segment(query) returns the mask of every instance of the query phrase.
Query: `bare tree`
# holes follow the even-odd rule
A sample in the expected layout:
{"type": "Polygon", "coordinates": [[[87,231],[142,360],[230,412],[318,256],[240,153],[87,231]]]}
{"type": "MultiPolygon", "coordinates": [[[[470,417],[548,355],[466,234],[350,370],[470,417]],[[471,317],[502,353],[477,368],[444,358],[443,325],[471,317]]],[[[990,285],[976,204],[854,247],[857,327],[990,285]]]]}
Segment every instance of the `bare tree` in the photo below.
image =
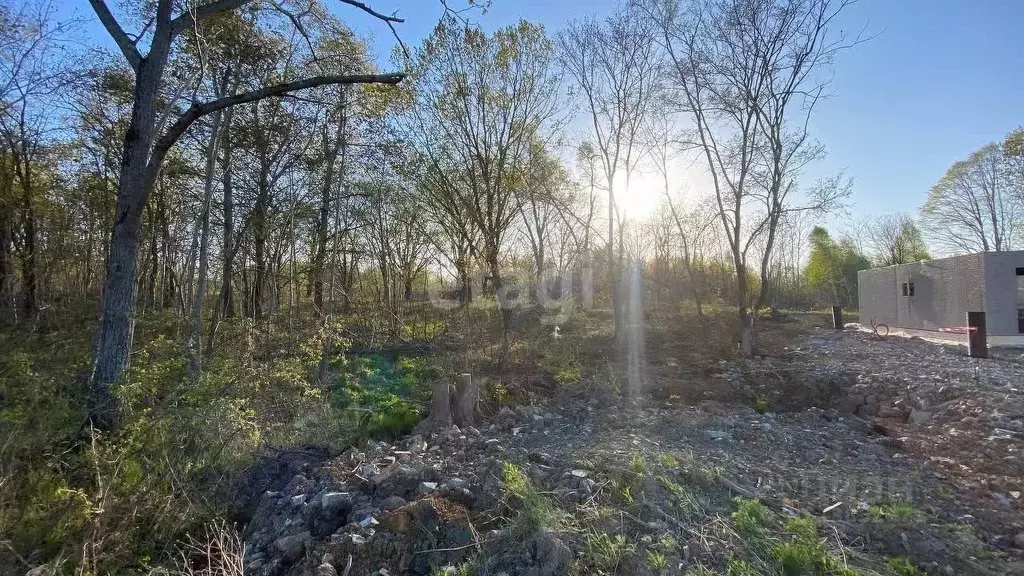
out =
{"type": "Polygon", "coordinates": [[[1010,250],[1014,247],[1017,222],[1022,214],[1022,199],[1014,185],[1015,175],[1010,156],[1005,153],[1003,145],[992,143],[973,153],[965,160],[955,162],[932,188],[920,212],[922,226],[927,234],[948,250],[969,252],[1010,250]]]}
{"type": "Polygon", "coordinates": [[[620,280],[622,255],[621,234],[619,256],[615,251],[615,223],[617,219],[616,180],[622,177],[626,190],[640,156],[642,126],[650,112],[658,78],[655,45],[648,24],[635,9],[628,7],[617,12],[602,22],[592,19],[575,22],[557,37],[561,63],[580,90],[589,117],[594,154],[599,162],[607,193],[609,290],[613,307],[615,338],[623,337],[623,316],[620,280]]]}
{"type": "Polygon", "coordinates": [[[59,124],[52,115],[57,92],[67,85],[74,75],[74,61],[62,57],[61,43],[76,23],[54,21],[56,7],[47,1],[37,5],[14,3],[0,7],[0,139],[5,149],[0,164],[0,306],[11,306],[17,299],[24,316],[31,317],[39,308],[39,276],[40,270],[37,195],[40,178],[38,163],[47,153],[49,139],[59,124]],[[13,255],[18,257],[21,276],[21,294],[16,293],[13,255]]]}
{"type": "Polygon", "coordinates": [[[676,0],[650,0],[640,3],[655,25],[673,77],[667,95],[693,127],[688,144],[696,151],[712,179],[720,220],[725,231],[735,272],[737,309],[741,328],[741,351],[748,356],[756,352],[756,315],[749,312],[765,303],[770,285],[771,259],[779,224],[789,211],[825,211],[850,192],[848,184],[837,176],[805,191],[805,202],[793,202],[799,176],[806,164],[823,156],[823,150],[809,138],[808,121],[830,80],[827,72],[837,52],[854,43],[833,31],[837,16],[852,0],[697,0],[684,8],[676,0]],[[751,294],[752,272],[760,272],[760,291],[751,294]],[[761,256],[753,269],[747,258],[752,250],[761,256]]]}
{"type": "Polygon", "coordinates": [[[907,214],[898,213],[881,216],[869,226],[867,231],[868,241],[874,255],[874,264],[884,266],[910,263],[930,259],[922,239],[921,233],[911,218],[907,214]]]}
{"type": "MultiPolygon", "coordinates": [[[[479,29],[464,26],[453,18],[445,18],[417,55],[418,67],[413,79],[417,101],[409,120],[410,137],[422,157],[430,164],[427,170],[433,182],[424,189],[453,221],[458,211],[467,225],[455,228],[486,269],[499,303],[506,287],[500,263],[509,230],[521,214],[531,147],[543,143],[557,121],[559,76],[555,69],[552,45],[541,27],[522,21],[489,36],[479,29]]],[[[502,305],[503,351],[507,351],[513,310],[502,305]]]]}

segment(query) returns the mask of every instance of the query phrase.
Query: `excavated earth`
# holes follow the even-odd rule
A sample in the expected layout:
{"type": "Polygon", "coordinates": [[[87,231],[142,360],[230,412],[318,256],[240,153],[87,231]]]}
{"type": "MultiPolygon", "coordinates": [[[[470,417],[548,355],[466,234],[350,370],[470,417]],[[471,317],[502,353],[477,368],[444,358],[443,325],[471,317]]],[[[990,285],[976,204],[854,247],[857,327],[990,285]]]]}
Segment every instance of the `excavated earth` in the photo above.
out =
{"type": "Polygon", "coordinates": [[[651,359],[645,392],[632,395],[593,382],[567,390],[543,405],[507,408],[476,427],[452,427],[392,443],[370,442],[327,460],[308,457],[278,458],[262,471],[265,480],[245,515],[246,573],[265,575],[433,574],[472,560],[482,574],[543,576],[570,573],[588,574],[586,533],[623,534],[637,551],[613,570],[620,574],[681,574],[698,563],[721,570],[738,539],[727,525],[733,496],[756,497],[781,515],[811,514],[820,517],[832,543],[853,566],[887,575],[883,557],[904,555],[931,574],[1024,574],[1024,363],[1015,351],[984,360],[967,358],[962,348],[903,338],[878,339],[854,329],[839,333],[818,330],[777,356],[725,363],[695,375],[668,358],[651,359]],[[557,509],[557,523],[523,531],[519,500],[508,497],[506,462],[515,464],[557,509]],[[898,502],[914,513],[897,521],[883,520],[871,511],[898,502]],[[651,551],[666,555],[669,565],[655,570],[641,560],[651,551]]]}

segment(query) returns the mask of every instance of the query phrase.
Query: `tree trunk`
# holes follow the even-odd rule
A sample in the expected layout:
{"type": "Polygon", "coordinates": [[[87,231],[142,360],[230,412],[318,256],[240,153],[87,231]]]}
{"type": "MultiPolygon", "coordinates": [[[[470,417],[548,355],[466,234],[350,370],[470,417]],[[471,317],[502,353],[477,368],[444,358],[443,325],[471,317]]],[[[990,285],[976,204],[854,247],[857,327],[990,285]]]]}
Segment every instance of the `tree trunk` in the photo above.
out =
{"type": "Polygon", "coordinates": [[[216,168],[217,151],[220,134],[221,115],[219,111],[214,113],[211,125],[210,139],[208,144],[205,171],[204,194],[201,224],[198,276],[192,310],[193,320],[190,334],[186,338],[185,346],[188,357],[190,382],[195,383],[200,375],[202,356],[202,317],[209,265],[210,215],[216,168]]]}
{"type": "MultiPolygon", "coordinates": [[[[128,369],[134,329],[134,310],[136,290],[135,275],[138,252],[141,215],[147,200],[155,185],[159,164],[153,165],[149,155],[155,139],[156,101],[172,38],[169,26],[159,27],[151,40],[150,53],[139,65],[135,83],[132,113],[125,137],[118,187],[117,201],[102,296],[101,315],[96,342],[96,356],[90,380],[91,400],[89,415],[95,427],[102,429],[115,429],[121,424],[124,408],[111,387],[123,378],[128,369]]],[[[159,9],[170,13],[169,3],[159,9]]],[[[170,17],[160,13],[158,19],[170,17]]]]}
{"type": "Polygon", "coordinates": [[[27,156],[22,159],[22,176],[21,180],[22,194],[22,213],[23,247],[21,260],[22,264],[22,309],[26,319],[34,316],[38,310],[36,250],[36,213],[32,197],[32,177],[31,168],[27,156]]]}
{"type": "Polygon", "coordinates": [[[456,387],[456,396],[454,408],[454,415],[455,423],[461,427],[476,425],[477,405],[479,397],[479,387],[478,382],[473,379],[471,374],[467,373],[463,373],[458,376],[456,387]]]}
{"type": "Polygon", "coordinates": [[[223,206],[223,255],[222,286],[221,290],[222,298],[222,310],[224,318],[233,318],[235,314],[235,308],[232,285],[234,257],[236,253],[233,216],[234,206],[231,162],[232,144],[230,140],[230,125],[233,112],[229,108],[225,120],[225,135],[222,171],[223,206]]]}

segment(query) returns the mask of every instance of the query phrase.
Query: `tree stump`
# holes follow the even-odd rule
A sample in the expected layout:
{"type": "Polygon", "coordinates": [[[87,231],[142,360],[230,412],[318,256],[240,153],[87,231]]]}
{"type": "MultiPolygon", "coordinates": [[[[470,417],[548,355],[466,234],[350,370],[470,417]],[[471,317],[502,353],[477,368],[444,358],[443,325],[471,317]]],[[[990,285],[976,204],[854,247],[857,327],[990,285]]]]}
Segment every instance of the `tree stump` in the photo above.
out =
{"type": "Polygon", "coordinates": [[[452,423],[451,402],[450,387],[446,380],[441,379],[432,383],[432,392],[433,404],[432,411],[426,422],[427,428],[434,428],[449,427],[452,423]]]}
{"type": "Polygon", "coordinates": [[[467,373],[459,374],[456,386],[456,395],[454,407],[455,423],[461,427],[475,425],[476,421],[476,417],[477,405],[479,397],[479,386],[473,379],[471,374],[467,373]]]}

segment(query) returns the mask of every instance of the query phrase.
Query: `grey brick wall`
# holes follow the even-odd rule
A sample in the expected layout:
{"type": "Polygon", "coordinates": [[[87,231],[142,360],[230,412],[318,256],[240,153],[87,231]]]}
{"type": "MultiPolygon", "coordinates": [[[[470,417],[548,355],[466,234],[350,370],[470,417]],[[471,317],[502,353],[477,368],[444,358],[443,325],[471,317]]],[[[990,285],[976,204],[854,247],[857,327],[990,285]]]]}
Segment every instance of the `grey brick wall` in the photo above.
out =
{"type": "Polygon", "coordinates": [[[1013,252],[989,252],[984,255],[984,279],[986,296],[986,321],[988,333],[994,335],[1018,335],[1017,309],[1022,305],[1018,300],[1016,268],[1024,268],[1024,250],[1013,252]]]}
{"type": "Polygon", "coordinates": [[[1012,252],[973,254],[862,271],[858,273],[858,282],[861,322],[867,324],[872,317],[891,326],[931,330],[965,325],[966,311],[982,310],[986,311],[988,335],[1018,335],[1017,314],[1018,304],[1016,268],[1024,266],[1024,251],[1012,252]],[[902,285],[912,281],[914,285],[914,296],[903,296],[902,285]]]}

